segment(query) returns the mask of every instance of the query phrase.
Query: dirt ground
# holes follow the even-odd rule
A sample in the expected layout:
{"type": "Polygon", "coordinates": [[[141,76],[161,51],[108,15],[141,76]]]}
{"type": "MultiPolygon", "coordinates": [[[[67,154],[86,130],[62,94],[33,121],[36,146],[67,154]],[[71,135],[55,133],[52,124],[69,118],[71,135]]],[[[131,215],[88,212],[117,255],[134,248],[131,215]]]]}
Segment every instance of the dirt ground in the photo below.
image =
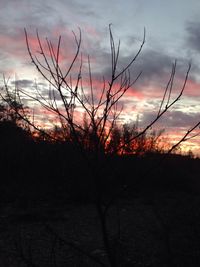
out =
{"type": "MultiPolygon", "coordinates": [[[[55,267],[78,266],[82,267],[87,266],[102,266],[96,262],[101,261],[102,265],[109,266],[103,245],[100,225],[98,216],[94,205],[90,204],[80,204],[65,203],[61,200],[51,201],[53,202],[42,200],[19,200],[1,204],[0,225],[0,266],[4,267],[27,266],[55,267]]],[[[154,267],[175,266],[186,267],[200,266],[200,196],[181,192],[158,192],[160,193],[149,194],[132,198],[119,200],[110,210],[108,218],[108,224],[110,231],[110,238],[117,258],[118,266],[150,266],[154,267]]]]}

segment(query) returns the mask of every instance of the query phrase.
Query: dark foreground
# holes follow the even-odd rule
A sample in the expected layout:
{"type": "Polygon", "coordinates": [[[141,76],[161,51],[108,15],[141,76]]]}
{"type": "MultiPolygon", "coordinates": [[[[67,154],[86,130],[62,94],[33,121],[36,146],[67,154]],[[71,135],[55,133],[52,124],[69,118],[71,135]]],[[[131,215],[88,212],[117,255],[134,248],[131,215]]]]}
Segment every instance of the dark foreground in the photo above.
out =
{"type": "Polygon", "coordinates": [[[1,171],[0,184],[0,267],[32,267],[109,266],[103,243],[100,220],[93,203],[95,199],[94,181],[99,183],[99,190],[107,201],[126,185],[127,191],[117,197],[106,218],[108,225],[110,244],[112,244],[112,253],[116,256],[118,266],[184,267],[200,266],[200,184],[199,180],[200,166],[200,159],[170,155],[166,158],[163,154],[150,154],[143,157],[125,156],[105,156],[104,161],[100,160],[99,171],[92,175],[91,166],[81,158],[80,154],[67,143],[62,145],[43,142],[35,143],[25,139],[9,138],[8,127],[5,127],[5,138],[0,138],[0,167],[1,171]]]}
{"type": "MultiPolygon", "coordinates": [[[[35,201],[32,200],[26,201],[22,199],[14,202],[7,203],[1,206],[0,229],[0,266],[4,267],[27,266],[51,266],[55,267],[68,266],[101,266],[83,253],[88,253],[101,261],[106,267],[108,264],[103,246],[98,217],[94,205],[90,204],[71,203],[65,204],[61,198],[50,202],[44,199],[35,201]]],[[[108,220],[111,231],[111,236],[119,266],[191,266],[200,266],[200,195],[183,192],[163,192],[149,193],[131,198],[119,200],[117,205],[112,208],[108,220]],[[112,234],[116,234],[118,225],[120,225],[120,242],[115,242],[118,238],[112,234]]]]}

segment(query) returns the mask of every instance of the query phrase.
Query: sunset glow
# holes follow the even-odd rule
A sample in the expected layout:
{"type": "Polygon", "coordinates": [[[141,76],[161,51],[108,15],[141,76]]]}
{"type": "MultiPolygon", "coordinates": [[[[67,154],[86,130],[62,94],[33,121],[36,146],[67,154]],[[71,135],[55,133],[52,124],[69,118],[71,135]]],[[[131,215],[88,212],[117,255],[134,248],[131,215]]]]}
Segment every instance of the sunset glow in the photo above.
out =
{"type": "MultiPolygon", "coordinates": [[[[107,1],[103,1],[99,4],[88,0],[83,3],[79,1],[74,2],[70,0],[66,1],[59,0],[56,5],[51,1],[43,1],[38,0],[31,3],[25,0],[21,2],[21,7],[16,12],[16,0],[6,1],[2,0],[0,8],[0,43],[1,47],[0,56],[0,73],[10,78],[9,85],[14,86],[17,82],[17,86],[27,90],[32,95],[36,84],[42,90],[44,97],[48,97],[48,85],[34,67],[28,54],[25,40],[24,27],[28,34],[28,40],[31,50],[38,59],[42,57],[36,33],[38,31],[45,53],[49,53],[47,40],[52,42],[52,47],[56,49],[59,36],[62,36],[59,57],[59,61],[63,71],[68,68],[76,52],[74,33],[78,37],[80,27],[82,35],[81,51],[83,67],[82,72],[83,78],[82,85],[86,91],[90,91],[90,81],[88,71],[88,53],[90,57],[92,81],[95,98],[99,99],[103,87],[109,87],[111,60],[108,33],[108,24],[112,23],[113,34],[116,42],[120,39],[119,71],[128,63],[130,59],[138,50],[141,44],[144,26],[147,33],[145,45],[139,57],[130,69],[131,77],[133,81],[142,70],[142,75],[138,80],[125,94],[118,104],[124,109],[119,119],[120,123],[135,121],[138,116],[141,129],[151,122],[157,114],[165,88],[170,77],[172,63],[177,59],[177,65],[172,94],[172,101],[176,96],[183,86],[188,65],[191,61],[192,66],[183,96],[169,112],[155,124],[156,129],[165,129],[165,137],[172,143],[177,142],[200,118],[200,49],[199,45],[200,41],[199,21],[197,12],[200,8],[200,4],[193,0],[190,4],[185,0],[181,2],[182,8],[181,12],[178,4],[170,1],[163,7],[158,0],[153,1],[157,9],[152,9],[149,3],[143,3],[139,1],[128,1],[122,5],[118,2],[114,5],[107,1]],[[166,14],[172,5],[174,14],[172,22],[166,14]],[[155,16],[159,22],[155,24],[155,16]]],[[[53,124],[57,126],[57,121],[51,113],[42,109],[27,97],[24,97],[26,104],[33,107],[37,123],[48,128],[53,124]]],[[[192,149],[195,155],[200,155],[199,136],[189,140],[182,145],[182,150],[185,154],[192,149]]],[[[81,57],[79,56],[73,68],[74,77],[71,77],[72,83],[76,84],[76,78],[80,65],[81,57]]],[[[114,91],[118,89],[121,84],[117,80],[113,86],[114,91]]],[[[76,111],[81,113],[81,108],[76,111]]],[[[0,82],[3,86],[3,78],[0,82]]]]}

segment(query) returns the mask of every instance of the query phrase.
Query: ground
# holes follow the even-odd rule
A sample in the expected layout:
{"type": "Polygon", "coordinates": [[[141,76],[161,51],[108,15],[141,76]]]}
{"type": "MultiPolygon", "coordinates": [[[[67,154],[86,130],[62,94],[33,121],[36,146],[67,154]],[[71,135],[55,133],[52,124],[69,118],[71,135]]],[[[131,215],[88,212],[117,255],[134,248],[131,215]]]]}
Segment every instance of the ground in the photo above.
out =
{"type": "MultiPolygon", "coordinates": [[[[60,199],[55,199],[51,201],[43,199],[33,200],[16,199],[11,202],[3,203],[1,207],[0,228],[0,266],[10,267],[21,266],[41,266],[47,267],[54,266],[58,267],[63,266],[100,266],[87,256],[83,255],[83,251],[90,254],[99,259],[105,264],[107,264],[106,254],[103,246],[98,217],[97,213],[93,204],[67,203],[60,199]]],[[[117,255],[119,266],[160,266],[177,266],[186,267],[200,266],[200,196],[178,191],[174,192],[151,192],[125,199],[120,199],[116,205],[110,210],[108,221],[112,243],[117,255]],[[118,235],[120,235],[120,242],[116,242],[118,235]],[[119,232],[118,226],[120,226],[120,234],[119,232]]]]}

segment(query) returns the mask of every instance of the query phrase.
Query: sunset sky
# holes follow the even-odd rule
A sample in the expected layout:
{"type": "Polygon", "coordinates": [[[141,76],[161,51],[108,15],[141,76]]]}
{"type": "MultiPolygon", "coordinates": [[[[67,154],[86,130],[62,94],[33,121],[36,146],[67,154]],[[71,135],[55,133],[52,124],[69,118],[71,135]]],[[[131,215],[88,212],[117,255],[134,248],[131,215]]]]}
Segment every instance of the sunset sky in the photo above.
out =
{"type": "MultiPolygon", "coordinates": [[[[66,43],[66,51],[65,58],[69,60],[74,51],[72,30],[78,34],[78,27],[81,28],[83,38],[82,47],[85,54],[90,54],[93,73],[93,78],[96,83],[101,82],[97,79],[103,75],[108,78],[110,65],[109,50],[109,24],[112,23],[113,34],[116,41],[120,38],[121,44],[120,58],[119,62],[122,68],[135,53],[142,43],[144,26],[146,30],[146,41],[143,49],[137,61],[131,69],[134,78],[142,69],[142,75],[124,99],[124,112],[121,117],[125,121],[134,120],[138,114],[142,126],[147,125],[155,117],[161,98],[170,75],[172,63],[177,59],[177,66],[175,84],[175,94],[181,89],[189,63],[193,63],[183,98],[159,121],[156,127],[165,128],[169,138],[176,140],[189,128],[200,120],[200,19],[199,15],[200,9],[200,0],[170,0],[166,1],[154,0],[103,0],[99,1],[83,0],[36,0],[32,1],[26,0],[0,0],[0,74],[10,78],[11,83],[16,80],[19,86],[31,89],[34,85],[34,80],[42,84],[41,78],[33,66],[27,52],[24,33],[24,27],[28,31],[31,46],[35,49],[36,39],[35,32],[38,28],[41,39],[47,37],[53,41],[61,34],[66,43]]],[[[186,150],[192,149],[200,155],[199,139],[198,137],[188,142],[186,150]]]]}

